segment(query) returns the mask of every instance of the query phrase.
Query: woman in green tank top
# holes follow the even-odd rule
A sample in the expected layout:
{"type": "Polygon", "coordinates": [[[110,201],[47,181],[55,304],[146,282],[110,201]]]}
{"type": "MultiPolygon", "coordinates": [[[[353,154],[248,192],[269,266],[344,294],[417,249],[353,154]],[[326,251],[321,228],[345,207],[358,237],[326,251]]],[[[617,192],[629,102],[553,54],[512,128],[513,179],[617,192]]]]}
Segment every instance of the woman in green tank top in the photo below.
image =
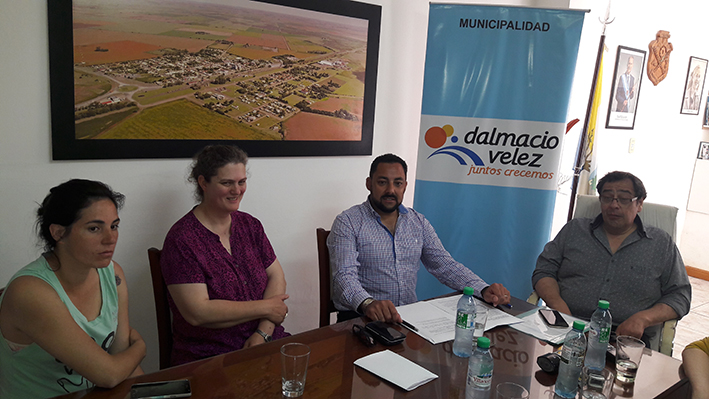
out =
{"type": "Polygon", "coordinates": [[[15,274],[0,299],[0,397],[9,399],[20,398],[46,398],[91,387],[113,387],[129,376],[143,373],[139,365],[145,355],[145,343],[140,335],[129,326],[127,289],[122,268],[112,260],[118,236],[118,211],[125,197],[101,182],[74,179],[51,189],[37,212],[37,226],[40,238],[45,242],[45,253],[15,274]]]}

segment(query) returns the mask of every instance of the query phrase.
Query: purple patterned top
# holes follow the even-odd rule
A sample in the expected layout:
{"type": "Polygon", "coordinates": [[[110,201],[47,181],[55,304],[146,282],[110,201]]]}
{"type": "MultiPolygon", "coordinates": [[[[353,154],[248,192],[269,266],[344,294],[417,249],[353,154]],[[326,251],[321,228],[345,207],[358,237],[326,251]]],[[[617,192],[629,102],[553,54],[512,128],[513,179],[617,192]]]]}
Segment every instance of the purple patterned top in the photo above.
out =
{"type": "MultiPolygon", "coordinates": [[[[260,222],[250,215],[240,211],[232,212],[232,220],[230,241],[232,254],[228,252],[220,242],[219,236],[210,231],[190,212],[173,225],[166,237],[161,256],[161,266],[166,285],[179,284],[202,283],[207,285],[210,299],[220,299],[238,301],[261,300],[268,282],[266,269],[276,260],[276,256],[260,222]]],[[[167,295],[173,315],[173,346],[171,358],[172,365],[177,365],[240,349],[257,328],[260,320],[254,320],[227,328],[217,329],[192,326],[180,314],[171,296],[167,295]]],[[[277,326],[273,334],[274,340],[288,335],[282,326],[277,326]]]]}

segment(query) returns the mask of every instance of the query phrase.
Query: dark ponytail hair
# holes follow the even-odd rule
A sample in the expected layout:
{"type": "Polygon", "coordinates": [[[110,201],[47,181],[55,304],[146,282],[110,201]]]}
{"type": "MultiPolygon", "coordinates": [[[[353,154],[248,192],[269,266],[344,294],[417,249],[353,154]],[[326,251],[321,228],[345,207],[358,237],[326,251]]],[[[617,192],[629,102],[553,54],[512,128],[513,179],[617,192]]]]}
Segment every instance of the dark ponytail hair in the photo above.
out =
{"type": "Polygon", "coordinates": [[[44,249],[49,252],[55,248],[57,241],[53,238],[49,228],[53,223],[68,228],[79,218],[82,210],[90,206],[93,202],[103,199],[110,199],[118,211],[123,205],[125,196],[114,191],[107,185],[101,182],[81,179],[73,179],[52,188],[45,198],[37,211],[37,219],[36,226],[39,237],[44,243],[44,249]]]}

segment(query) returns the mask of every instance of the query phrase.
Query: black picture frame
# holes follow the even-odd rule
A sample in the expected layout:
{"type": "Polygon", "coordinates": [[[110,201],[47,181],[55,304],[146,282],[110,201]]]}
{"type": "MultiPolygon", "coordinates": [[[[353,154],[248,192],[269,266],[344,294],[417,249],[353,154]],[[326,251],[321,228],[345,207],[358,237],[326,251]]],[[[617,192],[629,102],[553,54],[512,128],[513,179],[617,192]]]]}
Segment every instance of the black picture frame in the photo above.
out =
{"type": "Polygon", "coordinates": [[[700,111],[703,96],[702,96],[708,62],[706,59],[690,56],[685,84],[683,94],[680,112],[681,114],[698,115],[700,111]]]}
{"type": "MultiPolygon", "coordinates": [[[[366,45],[366,54],[362,111],[362,130],[360,140],[331,140],[325,139],[296,141],[282,140],[128,139],[77,139],[75,134],[74,105],[74,69],[73,0],[48,0],[48,14],[52,155],[54,160],[177,158],[190,158],[207,144],[236,144],[253,157],[328,156],[357,155],[371,155],[372,149],[381,16],[381,6],[343,0],[256,0],[256,2],[275,6],[290,7],[321,13],[325,19],[329,14],[360,19],[367,22],[366,45]]],[[[102,51],[99,46],[95,51],[102,51]]]]}
{"type": "Polygon", "coordinates": [[[623,129],[633,130],[637,111],[646,55],[646,51],[623,46],[618,46],[615,66],[606,123],[606,128],[623,129]],[[630,79],[626,74],[630,59],[634,60],[630,73],[630,79]]]}
{"type": "Polygon", "coordinates": [[[700,144],[698,152],[697,159],[705,160],[709,160],[709,142],[705,142],[701,141],[700,144]]]}

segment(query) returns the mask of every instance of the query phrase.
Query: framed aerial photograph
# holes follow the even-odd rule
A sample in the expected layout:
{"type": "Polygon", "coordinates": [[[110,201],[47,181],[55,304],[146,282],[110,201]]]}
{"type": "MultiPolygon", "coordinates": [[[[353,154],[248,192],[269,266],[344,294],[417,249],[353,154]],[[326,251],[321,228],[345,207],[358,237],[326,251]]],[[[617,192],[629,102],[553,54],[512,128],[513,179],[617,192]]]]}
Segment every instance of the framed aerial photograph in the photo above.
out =
{"type": "Polygon", "coordinates": [[[708,160],[709,160],[709,142],[700,142],[699,150],[698,154],[697,159],[708,160]]]}
{"type": "Polygon", "coordinates": [[[152,158],[190,158],[208,143],[236,144],[253,156],[316,156],[371,155],[372,147],[381,14],[380,6],[344,0],[185,0],[177,2],[111,0],[48,0],[52,137],[52,156],[53,160],[152,158]]]}
{"type": "Polygon", "coordinates": [[[698,115],[701,107],[702,94],[707,67],[708,60],[695,57],[690,57],[687,75],[680,113],[683,114],[698,115]]]}
{"type": "Polygon", "coordinates": [[[607,115],[606,128],[627,129],[633,129],[634,125],[644,67],[646,52],[644,51],[623,46],[618,46],[611,93],[607,115]]]}

